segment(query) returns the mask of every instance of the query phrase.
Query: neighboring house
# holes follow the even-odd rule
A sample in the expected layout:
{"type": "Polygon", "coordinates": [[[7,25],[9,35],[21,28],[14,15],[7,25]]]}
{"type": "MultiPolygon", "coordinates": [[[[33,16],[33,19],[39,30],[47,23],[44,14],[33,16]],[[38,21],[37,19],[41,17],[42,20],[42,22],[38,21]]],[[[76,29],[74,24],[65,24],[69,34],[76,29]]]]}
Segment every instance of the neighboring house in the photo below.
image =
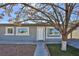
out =
{"type": "MultiPolygon", "coordinates": [[[[56,41],[56,39],[62,40],[61,39],[61,35],[60,34],[53,26],[45,24],[22,24],[19,26],[20,25],[8,24],[0,24],[0,41],[6,41],[4,42],[9,41],[28,41],[26,40],[31,41],[45,40],[44,41],[51,39],[50,40],[52,39],[56,41]]],[[[71,35],[70,34],[69,38],[73,37],[71,35]]],[[[79,31],[78,30],[78,32],[79,32],[79,31]]]]}

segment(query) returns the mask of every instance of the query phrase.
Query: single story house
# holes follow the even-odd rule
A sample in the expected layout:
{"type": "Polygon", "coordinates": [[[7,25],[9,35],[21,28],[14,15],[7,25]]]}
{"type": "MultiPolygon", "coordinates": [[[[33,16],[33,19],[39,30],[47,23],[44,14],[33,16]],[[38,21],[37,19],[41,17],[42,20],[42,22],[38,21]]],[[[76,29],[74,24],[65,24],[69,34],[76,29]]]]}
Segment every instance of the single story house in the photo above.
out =
{"type": "MultiPolygon", "coordinates": [[[[15,24],[0,24],[0,42],[6,41],[5,42],[8,41],[9,42],[9,41],[18,42],[19,40],[21,42],[24,41],[25,42],[25,41],[38,41],[38,40],[43,40],[46,41],[46,40],[52,40],[52,39],[56,41],[56,39],[59,39],[59,42],[61,40],[61,34],[52,26],[51,25],[47,25],[47,24],[21,24],[21,25],[15,25],[15,24]],[[57,38],[55,39],[55,38],[57,38]]],[[[79,30],[77,30],[76,35],[74,36],[79,35],[79,30]]],[[[74,35],[73,33],[72,35],[69,35],[69,38],[74,37],[72,35],[74,35]]],[[[79,36],[77,38],[79,38],[79,36]]],[[[75,32],[74,32],[75,33],[75,32]]]]}

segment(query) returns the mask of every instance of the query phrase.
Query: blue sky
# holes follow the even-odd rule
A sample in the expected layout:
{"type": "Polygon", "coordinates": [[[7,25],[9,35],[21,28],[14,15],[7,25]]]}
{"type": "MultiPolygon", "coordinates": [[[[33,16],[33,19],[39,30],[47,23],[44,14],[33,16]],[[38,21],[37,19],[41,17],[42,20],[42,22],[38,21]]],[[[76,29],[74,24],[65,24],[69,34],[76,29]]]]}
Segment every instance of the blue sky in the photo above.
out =
{"type": "MultiPolygon", "coordinates": [[[[21,8],[20,4],[18,4],[18,5],[13,7],[13,12],[11,13],[11,17],[10,17],[6,15],[2,18],[4,19],[0,19],[0,23],[8,23],[9,18],[15,17],[13,18],[17,17],[15,16],[17,15],[13,14],[19,10],[19,8],[21,8]]],[[[4,13],[4,10],[0,8],[0,15],[3,11],[4,13]]],[[[76,16],[72,15],[72,19],[75,19],[76,16]]],[[[62,5],[61,5],[62,7],[64,6],[62,5]]]]}
{"type": "MultiPolygon", "coordinates": [[[[20,6],[21,5],[18,5],[13,7],[13,12],[11,13],[11,17],[10,17],[6,15],[2,18],[4,19],[0,19],[0,23],[8,23],[9,18],[10,18],[14,17],[15,19],[16,15],[14,13],[19,10],[20,6]]],[[[3,11],[4,13],[4,10],[0,8],[0,13],[1,15],[3,11]]]]}

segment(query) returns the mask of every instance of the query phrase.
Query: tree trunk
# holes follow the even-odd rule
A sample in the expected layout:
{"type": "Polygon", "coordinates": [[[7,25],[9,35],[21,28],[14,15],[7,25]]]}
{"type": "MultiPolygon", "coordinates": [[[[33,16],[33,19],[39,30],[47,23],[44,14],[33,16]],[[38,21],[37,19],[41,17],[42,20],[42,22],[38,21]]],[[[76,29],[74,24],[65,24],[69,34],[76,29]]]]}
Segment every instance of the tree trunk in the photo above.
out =
{"type": "Polygon", "coordinates": [[[62,37],[61,48],[62,51],[66,51],[67,49],[67,35],[62,35],[62,37]]]}

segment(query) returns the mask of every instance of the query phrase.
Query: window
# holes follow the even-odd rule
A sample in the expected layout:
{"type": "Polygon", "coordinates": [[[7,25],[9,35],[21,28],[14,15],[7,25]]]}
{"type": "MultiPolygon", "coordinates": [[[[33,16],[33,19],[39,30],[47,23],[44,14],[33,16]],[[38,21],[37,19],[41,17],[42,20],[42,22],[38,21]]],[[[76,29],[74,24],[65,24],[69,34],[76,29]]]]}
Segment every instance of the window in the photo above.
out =
{"type": "Polygon", "coordinates": [[[6,33],[4,34],[9,35],[14,35],[14,27],[6,27],[6,33]]]}
{"type": "Polygon", "coordinates": [[[60,35],[59,30],[58,32],[55,28],[51,27],[47,27],[46,30],[46,36],[49,37],[60,37],[60,35]]]}
{"type": "Polygon", "coordinates": [[[16,27],[16,35],[29,35],[29,27],[16,27]]]}

